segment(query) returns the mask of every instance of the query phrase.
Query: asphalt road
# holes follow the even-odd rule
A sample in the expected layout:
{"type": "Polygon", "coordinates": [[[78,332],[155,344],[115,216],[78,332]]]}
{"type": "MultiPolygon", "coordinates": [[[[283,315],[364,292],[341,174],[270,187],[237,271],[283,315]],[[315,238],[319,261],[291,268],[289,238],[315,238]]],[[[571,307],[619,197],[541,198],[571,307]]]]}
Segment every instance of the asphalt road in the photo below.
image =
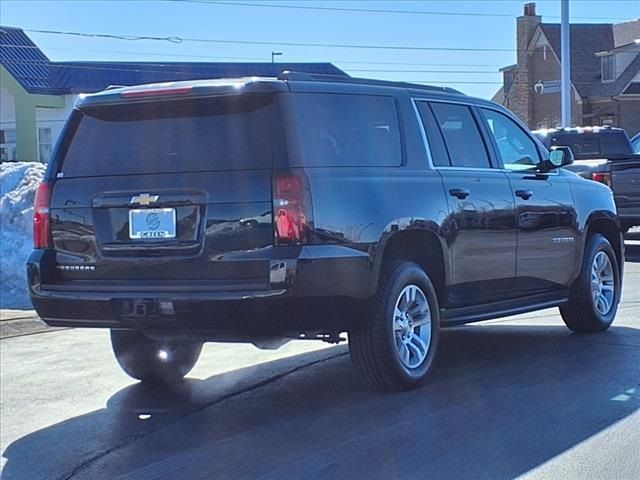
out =
{"type": "Polygon", "coordinates": [[[143,387],[122,374],[111,355],[107,331],[63,330],[4,338],[0,343],[2,373],[0,433],[3,479],[183,479],[304,478],[499,479],[514,478],[639,479],[640,465],[640,245],[629,247],[623,299],[615,326],[600,335],[570,334],[555,309],[443,331],[439,356],[430,380],[424,388],[400,394],[373,394],[361,385],[351,367],[346,346],[330,347],[315,343],[295,342],[276,352],[262,352],[250,346],[209,344],[187,383],[171,391],[143,387]]]}

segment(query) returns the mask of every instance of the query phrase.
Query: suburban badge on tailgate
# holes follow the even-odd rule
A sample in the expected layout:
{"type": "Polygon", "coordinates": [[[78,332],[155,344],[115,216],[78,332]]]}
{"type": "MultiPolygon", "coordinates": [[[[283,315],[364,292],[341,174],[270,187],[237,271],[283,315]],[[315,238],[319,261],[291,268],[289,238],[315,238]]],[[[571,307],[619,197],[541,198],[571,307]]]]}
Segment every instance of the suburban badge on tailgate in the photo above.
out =
{"type": "Polygon", "coordinates": [[[131,204],[137,204],[145,206],[158,201],[160,195],[151,195],[147,193],[143,193],[132,197],[130,201],[131,204]]]}

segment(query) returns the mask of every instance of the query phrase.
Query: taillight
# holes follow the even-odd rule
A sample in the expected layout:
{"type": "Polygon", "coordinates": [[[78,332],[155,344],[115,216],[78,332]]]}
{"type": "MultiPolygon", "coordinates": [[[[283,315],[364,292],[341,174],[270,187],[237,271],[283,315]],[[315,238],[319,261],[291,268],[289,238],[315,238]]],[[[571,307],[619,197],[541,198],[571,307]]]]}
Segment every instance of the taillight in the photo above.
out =
{"type": "Polygon", "coordinates": [[[310,202],[307,182],[305,177],[291,173],[277,174],[274,178],[273,194],[274,226],[276,244],[303,244],[309,242],[310,216],[310,202]]]}
{"type": "Polygon", "coordinates": [[[51,192],[50,185],[43,181],[39,186],[36,192],[34,204],[33,231],[34,248],[38,249],[51,248],[50,215],[50,196],[51,192]]]}
{"type": "Polygon", "coordinates": [[[591,179],[598,182],[602,183],[610,187],[612,186],[611,176],[611,172],[592,172],[591,175],[591,179]]]}

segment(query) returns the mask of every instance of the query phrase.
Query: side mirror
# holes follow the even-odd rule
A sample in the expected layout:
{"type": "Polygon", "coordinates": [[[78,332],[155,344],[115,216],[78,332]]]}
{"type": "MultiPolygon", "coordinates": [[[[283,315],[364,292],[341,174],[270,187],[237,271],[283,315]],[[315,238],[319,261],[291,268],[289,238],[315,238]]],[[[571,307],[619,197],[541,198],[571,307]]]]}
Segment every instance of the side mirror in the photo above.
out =
{"type": "Polygon", "coordinates": [[[548,158],[541,161],[539,165],[539,170],[544,173],[564,166],[571,165],[574,161],[574,157],[571,148],[567,146],[556,146],[552,147],[548,158]]]}

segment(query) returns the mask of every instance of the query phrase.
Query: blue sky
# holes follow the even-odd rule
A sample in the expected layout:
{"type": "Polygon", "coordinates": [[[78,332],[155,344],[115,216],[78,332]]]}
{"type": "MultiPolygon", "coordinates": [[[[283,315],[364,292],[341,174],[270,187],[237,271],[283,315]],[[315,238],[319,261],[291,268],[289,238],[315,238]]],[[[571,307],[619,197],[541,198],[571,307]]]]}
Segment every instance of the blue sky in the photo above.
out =
{"type": "MultiPolygon", "coordinates": [[[[194,42],[173,43],[155,40],[125,40],[28,33],[52,60],[186,61],[270,61],[272,50],[282,52],[280,59],[291,61],[329,61],[355,76],[447,84],[472,95],[491,97],[499,87],[498,69],[515,61],[515,16],[522,14],[524,0],[480,1],[383,1],[354,1],[238,0],[242,3],[281,5],[480,14],[475,16],[328,11],[221,4],[200,0],[186,2],[153,0],[125,1],[49,1],[3,0],[0,4],[0,22],[4,25],[35,29],[142,36],[269,42],[259,45],[194,42]],[[332,47],[286,46],[277,42],[394,46],[410,46],[436,48],[492,48],[509,50],[496,52],[476,51],[408,50],[361,49],[332,47]],[[504,15],[496,17],[481,14],[504,15]]],[[[640,1],[571,0],[572,23],[611,23],[640,17],[640,1]]],[[[537,10],[545,22],[559,22],[560,0],[536,0],[537,10]]]]}

